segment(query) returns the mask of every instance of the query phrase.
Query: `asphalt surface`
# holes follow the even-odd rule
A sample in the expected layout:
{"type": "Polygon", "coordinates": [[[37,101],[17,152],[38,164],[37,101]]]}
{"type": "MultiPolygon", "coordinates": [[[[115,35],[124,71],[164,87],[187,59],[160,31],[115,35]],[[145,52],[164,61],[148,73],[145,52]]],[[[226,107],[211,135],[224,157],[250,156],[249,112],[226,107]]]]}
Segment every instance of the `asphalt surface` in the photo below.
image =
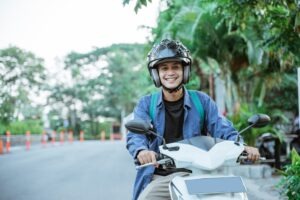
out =
{"type": "MultiPolygon", "coordinates": [[[[66,143],[62,145],[57,143],[53,147],[51,144],[46,147],[39,145],[32,146],[30,150],[26,152],[25,147],[12,147],[11,152],[0,156],[0,200],[80,200],[85,199],[94,200],[108,200],[131,199],[132,188],[135,175],[135,169],[131,158],[126,150],[124,141],[88,141],[83,143],[77,142],[72,144],[66,143]]],[[[279,195],[279,189],[275,187],[281,178],[278,176],[273,176],[269,178],[257,179],[251,179],[243,178],[246,187],[249,200],[278,200],[285,199],[279,195]]]]}
{"type": "Polygon", "coordinates": [[[92,200],[98,200],[131,199],[132,185],[135,174],[135,169],[131,159],[125,147],[125,143],[118,141],[110,142],[91,141],[93,142],[76,143],[70,144],[66,143],[61,146],[58,144],[54,146],[48,145],[45,149],[41,145],[37,145],[26,151],[24,147],[11,148],[11,153],[0,155],[0,200],[81,200],[85,199],[92,200]]]}

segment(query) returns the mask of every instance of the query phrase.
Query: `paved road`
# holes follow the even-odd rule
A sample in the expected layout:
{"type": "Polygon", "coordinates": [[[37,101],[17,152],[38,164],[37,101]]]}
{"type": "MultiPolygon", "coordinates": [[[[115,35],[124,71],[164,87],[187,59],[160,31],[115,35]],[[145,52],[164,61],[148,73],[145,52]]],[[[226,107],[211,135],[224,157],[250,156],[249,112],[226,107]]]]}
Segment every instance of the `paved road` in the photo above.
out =
{"type": "MultiPolygon", "coordinates": [[[[132,187],[135,175],[135,170],[131,158],[126,150],[124,141],[108,141],[104,142],[96,141],[86,141],[88,142],[70,144],[66,143],[62,146],[58,144],[54,146],[50,146],[43,148],[39,145],[34,146],[30,151],[25,151],[25,147],[13,148],[10,154],[0,155],[0,200],[81,200],[85,199],[90,200],[131,200],[132,187]]],[[[244,179],[248,192],[248,196],[249,200],[281,199],[274,187],[280,178],[261,179],[244,179]]]]}
{"type": "Polygon", "coordinates": [[[0,200],[81,200],[85,199],[92,200],[109,200],[130,199],[135,172],[134,166],[123,141],[109,141],[105,142],[95,141],[88,141],[83,143],[76,143],[70,144],[66,143],[62,146],[59,145],[43,148],[39,145],[35,146],[29,151],[25,151],[24,148],[15,148],[8,154],[0,155],[0,200]]]}

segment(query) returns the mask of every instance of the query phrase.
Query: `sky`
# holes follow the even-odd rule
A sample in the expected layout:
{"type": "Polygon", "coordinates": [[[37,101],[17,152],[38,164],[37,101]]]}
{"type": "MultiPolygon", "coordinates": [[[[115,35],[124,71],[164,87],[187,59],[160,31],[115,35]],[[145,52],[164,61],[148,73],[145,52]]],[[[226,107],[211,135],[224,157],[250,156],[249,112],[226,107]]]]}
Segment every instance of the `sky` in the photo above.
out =
{"type": "MultiPolygon", "coordinates": [[[[158,15],[159,4],[159,0],[153,0],[147,7],[143,7],[137,14],[134,10],[135,0],[131,1],[129,5],[123,6],[123,0],[0,0],[0,50],[12,46],[16,46],[20,48],[33,53],[37,56],[45,60],[45,66],[48,72],[48,77],[55,77],[55,79],[50,79],[48,83],[58,80],[66,82],[70,79],[62,70],[63,66],[59,66],[58,60],[62,61],[65,56],[72,51],[83,53],[91,51],[96,47],[104,47],[119,43],[139,43],[146,42],[148,36],[150,36],[149,30],[138,28],[143,25],[152,27],[156,25],[156,19],[158,15]]],[[[47,94],[44,92],[38,96],[31,94],[35,103],[45,105],[47,94]]]]}
{"type": "Polygon", "coordinates": [[[37,56],[44,58],[48,64],[53,62],[55,58],[61,58],[72,51],[83,53],[89,52],[95,47],[103,47],[118,43],[124,43],[145,42],[147,37],[150,36],[149,31],[144,29],[138,28],[142,25],[151,26],[155,26],[158,13],[158,0],[153,0],[152,3],[142,9],[136,14],[134,10],[135,1],[132,1],[129,5],[123,6],[122,0],[0,0],[0,49],[7,48],[10,44],[32,52],[37,56]]]}

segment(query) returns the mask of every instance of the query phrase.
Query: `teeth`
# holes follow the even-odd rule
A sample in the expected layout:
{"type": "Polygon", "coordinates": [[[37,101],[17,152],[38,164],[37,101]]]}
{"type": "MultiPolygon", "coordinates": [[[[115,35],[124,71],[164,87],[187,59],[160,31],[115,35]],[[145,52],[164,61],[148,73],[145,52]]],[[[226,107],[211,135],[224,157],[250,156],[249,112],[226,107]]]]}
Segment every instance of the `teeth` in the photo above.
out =
{"type": "Polygon", "coordinates": [[[175,80],[175,78],[166,78],[166,80],[175,80]]]}

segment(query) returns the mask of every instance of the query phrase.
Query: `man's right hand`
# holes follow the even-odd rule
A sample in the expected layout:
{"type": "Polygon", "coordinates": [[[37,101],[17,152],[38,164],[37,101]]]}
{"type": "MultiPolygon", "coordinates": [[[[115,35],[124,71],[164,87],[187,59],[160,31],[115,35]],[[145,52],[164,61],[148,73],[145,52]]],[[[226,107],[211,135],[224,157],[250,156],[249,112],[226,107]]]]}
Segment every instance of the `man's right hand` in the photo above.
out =
{"type": "Polygon", "coordinates": [[[154,163],[158,162],[156,160],[156,156],[157,156],[156,152],[148,150],[142,150],[138,153],[137,158],[141,165],[149,163],[154,163]]]}

